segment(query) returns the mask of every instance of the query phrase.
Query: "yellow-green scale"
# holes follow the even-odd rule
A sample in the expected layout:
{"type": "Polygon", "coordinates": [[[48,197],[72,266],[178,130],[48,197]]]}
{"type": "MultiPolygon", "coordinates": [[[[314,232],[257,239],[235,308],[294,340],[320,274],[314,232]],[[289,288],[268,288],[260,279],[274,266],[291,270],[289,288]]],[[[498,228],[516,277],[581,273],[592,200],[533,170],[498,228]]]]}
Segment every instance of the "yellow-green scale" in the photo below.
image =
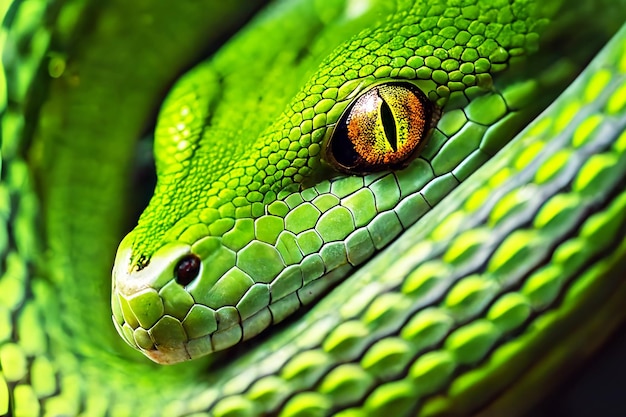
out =
{"type": "MultiPolygon", "coordinates": [[[[516,19],[499,16],[498,7],[480,3],[462,9],[442,4],[429,8],[416,4],[389,18],[385,25],[359,31],[369,23],[363,16],[348,23],[343,15],[336,16],[337,22],[327,22],[322,31],[314,17],[296,24],[298,29],[287,27],[271,32],[274,42],[286,46],[271,54],[254,47],[250,35],[237,38],[231,47],[194,71],[176,88],[165,107],[157,132],[157,170],[160,175],[153,200],[140,220],[130,243],[133,262],[141,269],[161,245],[187,237],[186,230],[201,222],[209,225],[220,218],[250,216],[256,203],[270,204],[276,197],[298,188],[297,184],[310,182],[309,177],[319,178],[319,148],[328,128],[335,123],[352,95],[374,82],[387,79],[413,80],[433,102],[443,107],[449,95],[448,80],[430,74],[421,76],[416,73],[421,68],[439,68],[443,57],[462,62],[491,59],[501,67],[495,70],[488,65],[475,65],[473,75],[477,76],[462,89],[474,88],[474,94],[484,94],[492,85],[491,74],[503,70],[510,61],[507,50],[514,48],[528,54],[537,49],[537,30],[548,22],[534,15],[533,6],[519,7],[514,11],[516,19]],[[359,33],[358,38],[335,49],[329,42],[326,33],[337,31],[359,33]],[[323,40],[324,46],[306,46],[312,54],[299,59],[283,50],[304,48],[314,33],[323,40]],[[291,94],[285,89],[306,75],[311,77],[291,102],[286,101],[291,94]],[[281,110],[285,112],[269,114],[267,118],[249,120],[248,112],[267,112],[268,108],[281,110]],[[250,72],[260,72],[271,63],[276,70],[263,72],[270,80],[263,80],[263,76],[250,77],[250,72]],[[389,74],[372,75],[373,69],[384,64],[390,68],[389,74]],[[466,42],[462,39],[456,40],[457,31],[465,28],[471,36],[466,42]],[[475,15],[475,23],[482,19],[493,26],[490,34],[485,23],[474,24],[466,17],[475,15]],[[312,76],[311,71],[329,51],[333,52],[312,76]],[[221,116],[233,106],[242,109],[226,117],[221,116]],[[169,208],[167,215],[161,215],[160,209],[165,203],[169,208]],[[411,60],[416,69],[406,64],[412,57],[426,60],[411,60]],[[476,52],[461,57],[460,50],[476,52]],[[242,96],[251,103],[243,107],[242,96]],[[274,120],[269,127],[264,120],[274,120]],[[271,82],[280,77],[281,83],[271,82]],[[255,102],[260,95],[264,101],[255,102]]],[[[505,112],[488,101],[476,112],[483,115],[477,122],[490,125],[505,112]]],[[[276,23],[270,12],[253,33],[264,33],[276,23]]],[[[314,6],[302,4],[289,11],[295,15],[311,14],[314,6]]],[[[281,21],[298,21],[281,15],[281,21]]]]}
{"type": "MultiPolygon", "coordinates": [[[[92,260],[101,255],[102,251],[86,253],[86,249],[102,244],[107,247],[107,242],[102,241],[102,234],[111,232],[110,221],[102,221],[107,226],[89,238],[94,240],[89,246],[78,241],[67,255],[68,259],[77,261],[76,268],[88,273],[77,276],[72,273],[63,277],[63,281],[75,285],[76,289],[58,288],[24,268],[27,280],[2,279],[1,285],[21,284],[6,294],[11,300],[26,297],[26,304],[10,304],[20,310],[18,322],[13,322],[11,314],[5,324],[12,330],[3,332],[12,340],[1,340],[3,352],[0,357],[3,376],[0,380],[5,381],[7,371],[10,379],[5,388],[0,382],[0,412],[14,406],[14,415],[36,415],[40,413],[76,415],[81,412],[85,414],[122,416],[142,414],[149,415],[167,415],[198,414],[214,405],[213,415],[260,414],[266,410],[283,409],[284,415],[300,415],[308,410],[321,413],[330,408],[351,407],[344,411],[345,415],[358,412],[356,404],[367,394],[372,398],[365,403],[369,412],[389,410],[393,405],[404,409],[415,390],[426,394],[442,385],[454,366],[448,353],[430,356],[410,368],[414,383],[403,382],[379,387],[381,381],[371,377],[371,373],[386,372],[393,375],[403,371],[385,364],[409,363],[411,352],[437,343],[451,328],[450,317],[440,311],[423,310],[431,315],[419,316],[420,320],[411,321],[413,325],[399,335],[377,339],[360,363],[353,362],[335,365],[336,358],[347,358],[363,346],[362,338],[369,337],[375,340],[381,334],[370,334],[371,326],[394,326],[407,303],[401,295],[386,294],[369,304],[378,294],[392,288],[384,277],[364,292],[357,291],[364,284],[351,281],[347,294],[360,294],[347,302],[342,294],[336,296],[340,301],[323,304],[315,309],[329,308],[345,317],[355,317],[361,309],[367,313],[363,316],[364,326],[354,319],[346,322],[340,328],[347,331],[343,334],[335,329],[339,324],[327,319],[313,323],[305,321],[294,324],[298,337],[268,338],[270,344],[259,347],[260,356],[242,356],[239,360],[241,368],[235,367],[228,355],[217,356],[216,362],[229,362],[220,375],[215,368],[206,369],[206,361],[193,363],[189,366],[177,366],[170,371],[142,362],[137,356],[128,361],[117,353],[120,348],[108,342],[96,343],[88,338],[68,337],[68,333],[58,325],[62,320],[85,323],[84,327],[90,328],[83,319],[97,313],[107,302],[106,289],[101,295],[85,292],[76,311],[90,313],[71,315],[67,305],[76,301],[73,294],[82,294],[81,283],[98,275],[92,260]],[[303,388],[319,382],[319,392],[305,392],[295,395],[290,394],[290,386],[303,388]],[[35,340],[43,333],[30,330],[39,323],[51,335],[48,343],[35,340]],[[320,349],[314,349],[316,336],[332,333],[333,337],[328,339],[320,349]],[[236,395],[243,387],[249,390],[245,395],[236,395]],[[31,283],[32,294],[23,287],[31,283]],[[274,355],[261,360],[263,356],[273,351],[274,355]],[[31,376],[29,382],[20,378],[25,375],[31,376]],[[387,357],[387,362],[376,360],[387,357]],[[66,301],[62,304],[57,301],[61,298],[66,301]],[[80,349],[81,355],[73,354],[80,349]],[[42,402],[34,401],[37,396],[42,402]],[[27,366],[32,358],[32,366],[27,366]],[[153,386],[158,381],[158,389],[153,386]]],[[[486,320],[494,322],[498,331],[506,332],[524,320],[527,305],[522,298],[504,298],[490,310],[486,320]],[[508,319],[501,316],[512,309],[508,319]]],[[[339,204],[338,198],[329,195],[330,184],[320,187],[322,196],[304,195],[300,202],[289,200],[273,206],[269,205],[268,212],[279,218],[286,218],[289,210],[317,199],[314,206],[327,213],[339,204]]],[[[463,291],[467,290],[472,294],[489,294],[489,286],[483,286],[481,280],[473,278],[459,293],[452,293],[447,301],[453,307],[468,302],[468,314],[479,308],[480,300],[476,297],[463,298],[463,291]]],[[[493,327],[482,320],[455,338],[448,347],[458,350],[464,337],[471,342],[471,335],[479,335],[483,347],[494,334],[493,327]]],[[[424,68],[419,60],[397,56],[397,63],[406,58],[407,66],[417,65],[419,74],[431,74],[450,65],[437,49],[444,47],[445,40],[442,35],[440,46],[430,51],[440,63],[433,59],[428,60],[432,67],[424,68]]],[[[174,298],[185,299],[188,306],[189,300],[178,286],[166,284],[158,290],[164,300],[163,309],[172,315],[183,315],[185,311],[170,302],[174,298]]],[[[388,217],[412,222],[412,212],[408,203],[426,201],[403,190],[411,190],[409,179],[397,180],[403,204],[403,211],[388,217]]],[[[436,286],[435,275],[448,273],[454,265],[440,262],[427,264],[429,273],[413,275],[412,287],[425,291],[419,284],[421,280],[436,286]]],[[[462,246],[455,246],[455,252],[448,255],[451,261],[463,262],[465,257],[485,239],[478,232],[471,241],[470,252],[464,251],[462,246]]],[[[612,168],[611,157],[594,160],[584,178],[602,178],[593,174],[612,168]]],[[[18,239],[27,242],[34,236],[32,219],[14,223],[19,226],[18,239]]],[[[452,95],[460,74],[449,73],[451,95],[448,102],[462,103],[469,98],[475,99],[476,90],[465,98],[452,95]]],[[[485,399],[483,395],[475,395],[464,387],[473,386],[469,377],[455,385],[454,395],[470,392],[471,399],[485,399]]],[[[616,269],[608,261],[600,264],[585,275],[587,283],[593,281],[600,269],[616,269]]],[[[309,250],[317,251],[322,237],[310,234],[296,238],[309,242],[309,250]]],[[[94,212],[70,219],[87,228],[96,224],[91,220],[94,212]]],[[[487,71],[485,62],[472,57],[474,47],[469,46],[464,57],[472,61],[482,71],[487,71]]],[[[194,306],[186,317],[190,322],[203,319],[205,311],[194,306]]],[[[565,248],[563,262],[568,262],[567,254],[575,254],[584,244],[574,242],[565,248]]],[[[411,249],[410,255],[421,256],[431,250],[427,242],[411,249]]],[[[468,24],[467,34],[478,36],[492,29],[468,24]]],[[[86,46],[94,49],[94,56],[108,56],[91,38],[87,37],[86,46]]],[[[313,276],[319,271],[318,258],[310,257],[308,265],[313,276]]],[[[446,406],[446,402],[433,399],[434,404],[426,409],[433,413],[446,406]]],[[[390,268],[390,262],[386,259],[381,267],[396,273],[402,265],[397,264],[390,268]]],[[[508,210],[502,208],[493,222],[506,221],[508,210]]],[[[611,98],[609,108],[620,109],[620,95],[611,98]]],[[[509,174],[493,175],[493,185],[497,187],[509,174]]],[[[462,17],[471,20],[474,12],[472,8],[462,8],[462,17]]],[[[586,236],[593,236],[599,221],[594,219],[595,225],[586,227],[586,236]]],[[[451,18],[439,14],[426,22],[434,28],[441,17],[451,18]]],[[[384,231],[388,224],[399,224],[391,219],[380,223],[377,230],[384,231]]],[[[477,207],[481,198],[480,189],[470,196],[477,207]]],[[[220,235],[230,228],[229,224],[214,225],[220,235]]],[[[554,174],[545,171],[537,177],[544,181],[550,180],[554,174]]],[[[386,77],[384,64],[380,61],[374,65],[384,65],[373,73],[386,77]]],[[[444,237],[446,232],[455,228],[449,224],[436,233],[444,237]]],[[[250,210],[255,218],[266,213],[257,207],[250,210]]],[[[441,218],[435,214],[430,217],[439,222],[447,213],[440,205],[441,218]]],[[[126,33],[124,42],[118,43],[119,48],[132,45],[126,33]]],[[[88,207],[92,192],[79,198],[88,207]]],[[[335,91],[321,93],[323,98],[335,99],[335,91]]],[[[525,157],[529,159],[541,153],[531,148],[525,157]]],[[[462,413],[468,409],[467,403],[460,401],[457,406],[462,413]]],[[[323,8],[330,16],[319,13],[321,21],[333,18],[332,13],[323,8]]],[[[597,182],[581,180],[580,187],[584,190],[587,183],[594,187],[597,182]]],[[[368,185],[390,178],[373,176],[368,185]]],[[[433,191],[429,198],[435,202],[443,196],[433,191]]],[[[34,217],[35,210],[26,209],[25,219],[34,217]]],[[[312,117],[311,128],[319,126],[320,118],[312,117]]],[[[142,15],[146,20],[132,19],[133,24],[139,21],[149,24],[152,20],[142,15]]],[[[410,70],[403,67],[396,74],[411,74],[410,70]]],[[[541,225],[549,223],[550,217],[544,213],[541,225]]],[[[470,42],[466,35],[457,36],[460,42],[470,42]]],[[[63,228],[63,236],[73,236],[70,229],[63,228]]],[[[199,328],[195,325],[188,325],[192,335],[199,328]]],[[[586,135],[581,133],[576,141],[585,142],[586,135]]],[[[358,191],[342,196],[350,206],[348,199],[358,191]]],[[[419,298],[425,307],[433,300],[419,298]]],[[[571,309],[584,308],[576,302],[572,302],[571,309]]],[[[464,55],[460,48],[453,48],[460,58],[464,55]]],[[[279,237],[265,234],[263,239],[272,240],[279,237]]],[[[111,200],[119,199],[119,193],[112,193],[111,200]]],[[[484,382],[501,382],[500,377],[490,381],[488,377],[484,382]]],[[[100,274],[105,280],[109,266],[100,274]]],[[[461,63],[459,70],[472,71],[461,63]]],[[[281,111],[268,102],[267,106],[276,111],[281,111]]],[[[444,13],[441,9],[433,8],[433,13],[444,13]]],[[[528,347],[522,338],[518,346],[528,347]]],[[[361,259],[362,254],[354,253],[354,259],[361,259]]],[[[92,328],[93,333],[102,332],[101,328],[92,328]]],[[[462,356],[463,361],[471,361],[472,357],[462,356]]],[[[114,83],[107,88],[112,91],[118,84],[114,83]]],[[[396,261],[398,252],[394,252],[391,257],[396,261]]],[[[123,112],[116,101],[116,111],[123,112]]],[[[19,204],[21,211],[29,204],[19,204]]],[[[469,77],[465,80],[470,84],[475,81],[469,77]]],[[[542,297],[546,301],[551,298],[548,294],[542,297]]],[[[7,176],[3,170],[3,186],[7,176]]],[[[507,265],[503,257],[499,265],[507,265]]],[[[621,252],[615,252],[614,259],[620,256],[621,252]]],[[[96,284],[104,289],[108,284],[96,284]]],[[[509,369],[502,365],[497,369],[504,370],[509,369]]],[[[18,262],[10,261],[13,266],[21,264],[18,262]]],[[[501,123],[503,129],[511,124],[501,123]]],[[[31,248],[30,243],[23,243],[25,247],[31,248]]],[[[104,195],[107,190],[97,188],[104,195]]],[[[446,94],[446,89],[441,89],[439,93],[446,94]]],[[[21,268],[12,268],[14,274],[21,268]]],[[[334,31],[327,36],[339,35],[334,31]]],[[[594,130],[587,125],[585,131],[594,130]]],[[[465,313],[461,307],[456,312],[465,313]]],[[[104,45],[106,52],[111,45],[104,45]]],[[[484,191],[481,197],[488,199],[484,191]]],[[[168,9],[168,18],[173,17],[168,9]]],[[[503,12],[500,18],[508,17],[503,12]]],[[[7,155],[3,147],[3,158],[7,155]]],[[[3,162],[5,167],[12,163],[3,162]]],[[[583,335],[578,341],[586,340],[583,335]]],[[[369,65],[364,71],[370,71],[369,65]]],[[[115,19],[106,22],[114,23],[115,19]]],[[[615,209],[606,212],[614,213],[615,209]]],[[[53,141],[51,145],[60,143],[53,141]]]]}
{"type": "MultiPolygon", "coordinates": [[[[219,350],[255,336],[271,324],[279,322],[327,290],[351,269],[385,246],[432,207],[509,140],[512,134],[500,127],[498,121],[524,123],[541,108],[544,99],[561,87],[537,74],[533,86],[521,89],[517,83],[493,85],[492,74],[511,64],[518,79],[535,67],[524,63],[520,56],[538,49],[536,31],[548,22],[529,5],[511,11],[519,22],[501,16],[491,5],[479,4],[467,12],[450,5],[426,9],[418,3],[405,14],[391,15],[386,25],[363,30],[357,39],[340,46],[327,58],[273,124],[263,129],[263,123],[247,127],[247,112],[259,112],[266,103],[252,100],[223,125],[222,111],[229,106],[231,90],[223,83],[232,83],[235,93],[253,82],[274,89],[274,84],[250,76],[250,71],[276,58],[247,49],[250,35],[243,35],[226,51],[186,76],[165,104],[156,137],[158,180],[155,195],[136,227],[121,243],[114,273],[115,320],[119,331],[132,346],[151,333],[155,355],[159,345],[179,353],[175,362],[191,355],[183,347],[194,343],[193,356],[219,350]],[[332,173],[321,163],[319,150],[351,98],[367,86],[388,79],[411,79],[446,114],[461,106],[468,122],[452,136],[436,130],[422,157],[403,173],[365,178],[339,177],[324,181],[332,173]],[[162,315],[165,311],[153,293],[175,278],[177,261],[190,253],[198,256],[203,266],[191,282],[181,282],[197,304],[215,310],[216,334],[177,323],[192,306],[184,299],[174,318],[162,315]],[[405,66],[409,57],[412,65],[434,68],[456,68],[452,62],[475,62],[473,74],[466,64],[467,85],[448,103],[448,80],[407,70],[405,66]],[[255,233],[268,234],[255,224],[268,225],[274,221],[276,243],[262,241],[255,233]],[[392,69],[379,80],[364,68],[376,61],[392,69]],[[355,192],[368,189],[371,193],[368,205],[356,207],[355,192]],[[316,205],[316,200],[328,192],[338,199],[333,207],[316,205]],[[300,247],[300,232],[314,239],[311,252],[300,247]],[[283,225],[272,208],[283,203],[287,208],[283,225]],[[250,305],[254,297],[249,291],[270,292],[250,305]],[[483,23],[472,25],[467,16],[476,14],[483,23]],[[456,37],[456,26],[472,35],[456,37]],[[201,340],[186,336],[186,331],[202,335],[201,340]],[[495,67],[481,63],[488,58],[493,59],[495,67]],[[224,146],[238,136],[237,146],[224,146]],[[201,101],[193,100],[200,85],[201,101]],[[517,50],[509,61],[508,48],[517,50]],[[246,123],[238,124],[235,118],[244,118],[246,123]],[[238,51],[236,66],[232,51],[238,51]],[[469,51],[463,55],[457,45],[469,51]],[[241,307],[246,313],[236,317],[241,307]],[[484,24],[491,21],[491,31],[484,24]],[[325,125],[318,116],[325,115],[325,125]]],[[[266,72],[271,77],[297,77],[320,59],[316,54],[292,63],[289,53],[284,61],[274,62],[277,72],[266,72]]],[[[290,32],[289,43],[303,42],[316,27],[314,18],[296,34],[290,32]]],[[[274,21],[271,13],[258,23],[260,32],[274,21]]],[[[360,17],[342,30],[353,30],[364,21],[360,17]]],[[[325,26],[325,31],[335,31],[341,20],[325,26]]],[[[301,13],[303,5],[296,5],[289,13],[301,13]]],[[[271,100],[276,90],[263,93],[271,100]]],[[[287,36],[282,31],[272,36],[287,36]]]]}

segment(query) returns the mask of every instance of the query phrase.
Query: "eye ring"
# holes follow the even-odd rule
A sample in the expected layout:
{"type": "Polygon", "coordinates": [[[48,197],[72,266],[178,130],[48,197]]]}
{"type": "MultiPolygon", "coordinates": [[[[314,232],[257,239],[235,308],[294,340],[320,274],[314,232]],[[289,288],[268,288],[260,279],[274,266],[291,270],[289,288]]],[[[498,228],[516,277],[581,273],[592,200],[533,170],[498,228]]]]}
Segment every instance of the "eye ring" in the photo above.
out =
{"type": "Polygon", "coordinates": [[[439,118],[439,110],[416,85],[405,81],[391,81],[384,83],[376,84],[365,90],[353,100],[340,117],[325,146],[324,155],[327,162],[339,171],[352,174],[365,174],[379,171],[405,168],[418,154],[423,147],[430,132],[439,118]]]}
{"type": "Polygon", "coordinates": [[[174,273],[176,282],[182,286],[186,286],[190,284],[199,274],[201,266],[201,259],[197,255],[193,254],[188,254],[181,258],[174,268],[174,273]]]}

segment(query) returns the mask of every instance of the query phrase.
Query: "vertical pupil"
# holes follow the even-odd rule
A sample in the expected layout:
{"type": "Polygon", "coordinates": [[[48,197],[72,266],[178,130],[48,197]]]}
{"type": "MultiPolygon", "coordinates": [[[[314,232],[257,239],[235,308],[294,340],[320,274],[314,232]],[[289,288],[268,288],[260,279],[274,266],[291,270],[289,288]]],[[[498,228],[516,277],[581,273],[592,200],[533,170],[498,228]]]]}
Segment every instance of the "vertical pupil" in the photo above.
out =
{"type": "Polygon", "coordinates": [[[198,276],[200,268],[201,261],[198,256],[191,254],[182,258],[178,263],[175,268],[175,272],[176,282],[181,285],[185,286],[189,284],[198,276]]]}
{"type": "Polygon", "coordinates": [[[381,119],[385,133],[386,138],[394,152],[398,151],[397,150],[397,137],[396,124],[393,115],[389,106],[383,98],[381,105],[381,119]]]}

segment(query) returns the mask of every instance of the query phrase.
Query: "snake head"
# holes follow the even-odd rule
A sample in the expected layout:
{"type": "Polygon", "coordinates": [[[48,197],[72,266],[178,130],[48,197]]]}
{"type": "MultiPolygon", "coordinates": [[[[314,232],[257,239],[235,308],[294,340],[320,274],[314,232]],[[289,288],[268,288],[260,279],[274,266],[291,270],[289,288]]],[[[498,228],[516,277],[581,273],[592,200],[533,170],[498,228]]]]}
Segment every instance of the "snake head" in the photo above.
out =
{"type": "MultiPolygon", "coordinates": [[[[369,158],[378,147],[387,152],[386,156],[369,160],[354,150],[349,138],[343,140],[334,135],[317,134],[319,143],[288,154],[275,145],[278,141],[269,130],[270,145],[250,149],[259,155],[235,158],[234,167],[215,173],[218,178],[210,181],[203,177],[177,174],[175,179],[161,180],[149,206],[136,227],[120,244],[113,271],[112,309],[115,326],[125,341],[158,363],[176,363],[228,348],[257,335],[319,297],[347,273],[400,233],[409,221],[391,211],[401,198],[408,198],[419,191],[411,185],[402,191],[394,172],[383,172],[389,157],[394,167],[402,168],[415,158],[438,115],[421,90],[409,83],[374,84],[365,94],[367,115],[354,116],[350,107],[338,123],[359,119],[339,132],[365,129],[375,139],[357,142],[369,158]],[[339,171],[360,172],[361,176],[335,174],[331,179],[322,179],[307,187],[302,185],[307,174],[320,164],[320,148],[330,147],[342,156],[339,171]],[[413,125],[399,116],[409,110],[413,125]],[[364,176],[363,170],[374,172],[364,176]],[[297,157],[289,162],[288,155],[297,157]]],[[[418,177],[431,175],[432,171],[422,159],[411,171],[418,177]]],[[[346,98],[336,112],[338,116],[351,99],[346,98]]],[[[361,136],[353,132],[353,141],[361,136]]],[[[199,167],[187,171],[201,171],[199,167]]]]}
{"type": "MultiPolygon", "coordinates": [[[[376,70],[370,62],[380,62],[365,43],[348,39],[337,46],[312,75],[309,70],[310,61],[282,62],[282,53],[275,57],[244,53],[259,72],[246,65],[236,72],[226,57],[217,55],[184,75],[165,100],[155,131],[155,162],[157,178],[154,195],[135,228],[120,245],[113,274],[113,319],[120,334],[131,345],[159,363],[173,363],[225,349],[260,333],[318,298],[408,228],[458,184],[457,172],[463,179],[486,154],[477,135],[493,122],[483,111],[485,103],[468,115],[459,110],[471,97],[496,94],[491,75],[508,67],[509,49],[522,52],[516,41],[494,39],[460,57],[464,47],[451,37],[448,41],[456,57],[439,47],[442,37],[427,31],[409,41],[415,55],[410,61],[403,57],[410,49],[397,49],[398,56],[376,70]],[[451,115],[443,130],[438,128],[444,108],[451,115]],[[267,80],[251,77],[261,72],[269,74],[267,80]],[[279,78],[267,66],[284,72],[279,78]],[[466,115],[478,118],[471,125],[466,115]],[[486,56],[495,58],[494,69],[486,56]],[[453,145],[443,146],[454,135],[453,145]]],[[[377,50],[392,51],[405,43],[386,31],[369,28],[377,50]]],[[[408,16],[397,14],[397,27],[406,27],[408,16]]],[[[506,109],[503,97],[497,96],[494,102],[506,109]]],[[[537,37],[528,36],[529,49],[537,37]]],[[[412,24],[418,29],[418,16],[412,24]]]]}

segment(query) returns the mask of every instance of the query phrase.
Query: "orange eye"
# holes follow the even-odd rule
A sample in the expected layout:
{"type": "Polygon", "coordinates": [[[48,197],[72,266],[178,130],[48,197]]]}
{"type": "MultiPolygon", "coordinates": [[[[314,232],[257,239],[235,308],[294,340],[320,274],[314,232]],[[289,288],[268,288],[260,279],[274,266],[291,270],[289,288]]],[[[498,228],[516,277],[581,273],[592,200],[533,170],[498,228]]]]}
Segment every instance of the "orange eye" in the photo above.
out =
{"type": "Polygon", "coordinates": [[[416,156],[430,130],[436,121],[438,114],[434,106],[419,88],[407,82],[396,82],[376,85],[357,98],[346,110],[340,119],[326,147],[326,159],[340,171],[359,174],[390,169],[399,169],[407,166],[416,156]]]}

